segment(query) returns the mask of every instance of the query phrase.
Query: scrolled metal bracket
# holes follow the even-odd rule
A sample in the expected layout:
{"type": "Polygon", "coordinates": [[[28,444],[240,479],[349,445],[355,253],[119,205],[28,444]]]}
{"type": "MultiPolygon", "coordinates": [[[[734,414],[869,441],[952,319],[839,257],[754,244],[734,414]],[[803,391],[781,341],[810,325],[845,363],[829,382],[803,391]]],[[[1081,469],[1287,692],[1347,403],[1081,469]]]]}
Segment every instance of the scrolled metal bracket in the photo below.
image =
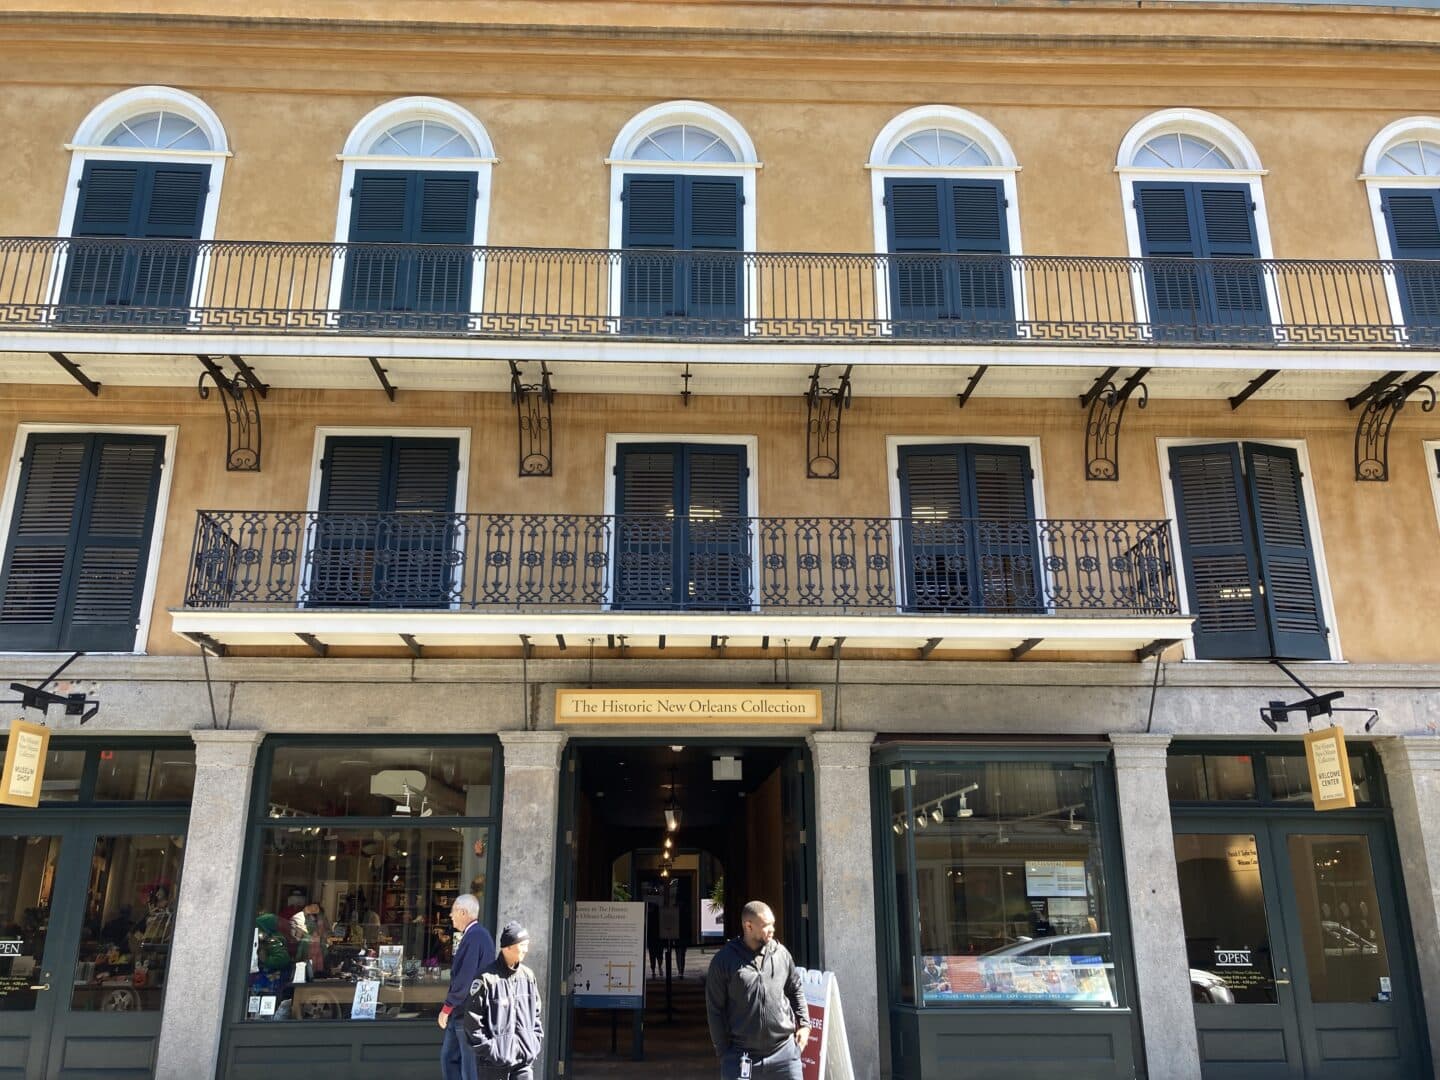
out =
{"type": "Polygon", "coordinates": [[[1355,435],[1355,477],[1360,482],[1384,482],[1389,480],[1388,445],[1391,429],[1399,413],[1414,394],[1421,393],[1426,398],[1419,404],[1422,411],[1428,413],[1435,410],[1437,399],[1436,389],[1426,384],[1427,380],[1435,376],[1436,372],[1420,372],[1410,377],[1397,379],[1393,373],[1373,383],[1348,403],[1352,409],[1363,404],[1355,435]]]}
{"type": "Polygon", "coordinates": [[[843,410],[850,408],[852,394],[850,381],[853,365],[847,365],[834,385],[822,385],[821,374],[825,365],[816,364],[806,393],[807,411],[807,478],[838,479],[840,475],[841,419],[843,410]]]}
{"type": "Polygon", "coordinates": [[[1110,366],[1080,399],[1081,407],[1087,409],[1085,447],[1087,480],[1119,481],[1118,453],[1119,439],[1126,404],[1138,389],[1137,407],[1144,409],[1148,404],[1148,389],[1143,380],[1151,368],[1139,368],[1117,387],[1113,380],[1119,369],[1110,366]]]}
{"type": "Polygon", "coordinates": [[[552,423],[551,406],[555,393],[548,368],[543,360],[540,364],[540,381],[532,383],[525,382],[520,365],[513,360],[509,362],[511,374],[511,396],[517,410],[519,477],[548,477],[552,475],[552,423]]]}
{"type": "Polygon", "coordinates": [[[226,471],[257,472],[261,470],[262,429],[259,400],[268,395],[269,386],[261,381],[252,368],[239,356],[229,356],[237,371],[231,377],[219,365],[214,357],[197,355],[205,369],[199,376],[197,387],[201,400],[209,400],[211,390],[205,383],[208,376],[220,393],[219,399],[225,414],[227,429],[227,446],[226,471]]]}

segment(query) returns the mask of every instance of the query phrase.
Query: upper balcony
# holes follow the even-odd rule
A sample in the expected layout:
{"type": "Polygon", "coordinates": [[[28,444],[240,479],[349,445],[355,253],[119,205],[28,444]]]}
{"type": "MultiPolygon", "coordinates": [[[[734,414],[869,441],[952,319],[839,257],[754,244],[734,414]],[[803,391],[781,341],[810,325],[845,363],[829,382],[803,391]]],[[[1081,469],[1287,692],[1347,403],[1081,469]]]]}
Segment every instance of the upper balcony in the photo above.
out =
{"type": "Polygon", "coordinates": [[[712,359],[734,363],[1018,363],[1096,367],[1107,363],[1354,371],[1407,365],[1386,353],[1440,348],[1440,261],[1278,260],[983,255],[768,253],[638,249],[616,250],[84,238],[0,238],[0,347],[9,352],[189,355],[199,351],[299,358],[376,356],[611,361],[712,359]]]}
{"type": "Polygon", "coordinates": [[[622,642],[636,648],[751,648],[831,646],[926,656],[936,651],[1138,655],[1191,637],[1191,618],[1182,613],[1167,521],[1000,518],[802,518],[562,514],[341,513],[308,511],[225,510],[199,512],[184,605],[171,613],[175,631],[213,648],[338,647],[480,648],[622,642]]]}

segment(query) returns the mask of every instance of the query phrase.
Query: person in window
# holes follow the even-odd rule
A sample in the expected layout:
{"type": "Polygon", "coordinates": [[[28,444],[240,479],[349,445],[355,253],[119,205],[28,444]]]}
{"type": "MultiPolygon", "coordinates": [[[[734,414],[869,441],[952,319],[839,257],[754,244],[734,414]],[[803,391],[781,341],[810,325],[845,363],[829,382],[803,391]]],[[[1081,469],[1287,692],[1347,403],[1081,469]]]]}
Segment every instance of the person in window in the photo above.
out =
{"type": "Polygon", "coordinates": [[[464,1006],[464,1032],[476,1058],[478,1080],[534,1080],[533,1063],[539,1059],[543,1039],[540,999],[533,973],[523,964],[530,938],[528,932],[519,922],[506,923],[501,934],[498,956],[471,985],[471,993],[464,1006]]]}
{"type": "Polygon", "coordinates": [[[452,969],[449,989],[437,1021],[444,1033],[441,1054],[443,1080],[476,1080],[476,1058],[467,1045],[461,1023],[450,1024],[453,1011],[462,1006],[479,976],[495,962],[497,951],[491,933],[478,923],[480,907],[477,897],[472,894],[462,894],[453,900],[449,917],[454,928],[452,969]]]}
{"type": "Polygon", "coordinates": [[[306,929],[307,945],[304,956],[297,956],[297,960],[308,960],[310,979],[322,977],[326,969],[326,953],[331,932],[331,927],[320,904],[312,901],[303,908],[306,929]]]}

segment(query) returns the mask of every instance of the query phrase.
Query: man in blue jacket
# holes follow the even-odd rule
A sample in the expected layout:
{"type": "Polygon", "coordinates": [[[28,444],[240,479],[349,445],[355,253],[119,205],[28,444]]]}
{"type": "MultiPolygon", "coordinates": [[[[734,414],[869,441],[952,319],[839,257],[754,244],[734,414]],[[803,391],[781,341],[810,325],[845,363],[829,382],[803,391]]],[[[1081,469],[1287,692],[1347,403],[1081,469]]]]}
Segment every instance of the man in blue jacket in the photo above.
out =
{"type": "Polygon", "coordinates": [[[501,933],[498,959],[482,971],[471,987],[471,994],[464,1007],[463,1020],[467,1039],[475,1055],[479,1080],[534,1080],[534,1065],[540,1056],[543,1034],[538,988],[532,972],[522,962],[528,950],[529,934],[519,922],[506,923],[501,933]]]}
{"type": "Polygon", "coordinates": [[[453,1013],[462,1006],[479,974],[493,963],[497,954],[495,944],[490,932],[478,923],[479,901],[473,894],[458,895],[451,906],[450,918],[456,934],[453,947],[450,986],[437,1022],[444,1032],[441,1055],[443,1080],[477,1080],[476,1058],[468,1045],[458,1019],[452,1024],[453,1013]]]}

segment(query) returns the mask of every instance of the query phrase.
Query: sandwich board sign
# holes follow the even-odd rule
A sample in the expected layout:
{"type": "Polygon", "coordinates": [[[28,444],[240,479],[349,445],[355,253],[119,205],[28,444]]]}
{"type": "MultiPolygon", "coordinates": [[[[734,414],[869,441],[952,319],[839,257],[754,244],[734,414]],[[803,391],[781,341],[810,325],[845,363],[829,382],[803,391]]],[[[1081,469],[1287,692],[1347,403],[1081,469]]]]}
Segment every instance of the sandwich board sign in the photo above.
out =
{"type": "Polygon", "coordinates": [[[804,1080],[855,1080],[836,977],[832,972],[800,968],[799,973],[807,1004],[810,1020],[811,1036],[801,1056],[804,1080]]]}

